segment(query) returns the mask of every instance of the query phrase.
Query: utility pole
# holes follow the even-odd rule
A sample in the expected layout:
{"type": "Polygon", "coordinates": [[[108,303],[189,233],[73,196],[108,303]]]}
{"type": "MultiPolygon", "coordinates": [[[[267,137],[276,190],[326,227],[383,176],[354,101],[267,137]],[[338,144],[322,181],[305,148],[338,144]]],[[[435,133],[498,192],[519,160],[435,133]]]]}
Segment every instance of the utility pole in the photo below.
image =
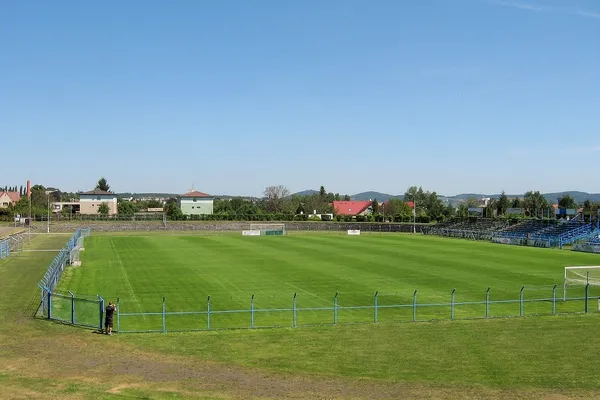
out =
{"type": "Polygon", "coordinates": [[[50,233],[50,202],[49,193],[47,197],[48,201],[47,216],[47,233],[50,233]]]}

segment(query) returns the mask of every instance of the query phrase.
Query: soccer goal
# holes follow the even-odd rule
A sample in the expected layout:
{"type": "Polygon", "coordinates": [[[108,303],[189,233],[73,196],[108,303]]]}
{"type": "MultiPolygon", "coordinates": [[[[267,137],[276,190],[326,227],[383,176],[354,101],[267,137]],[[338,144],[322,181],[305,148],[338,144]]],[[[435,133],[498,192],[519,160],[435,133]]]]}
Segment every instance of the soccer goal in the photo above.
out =
{"type": "Polygon", "coordinates": [[[250,231],[260,231],[262,235],[286,235],[285,224],[256,224],[252,223],[254,224],[250,224],[250,231]]]}
{"type": "Polygon", "coordinates": [[[81,266],[80,253],[80,252],[85,250],[84,243],[84,237],[83,235],[78,238],[76,243],[75,245],[71,250],[69,254],[69,265],[74,266],[81,266]]]}
{"type": "Polygon", "coordinates": [[[567,286],[583,286],[587,285],[596,286],[600,286],[600,266],[569,266],[564,268],[564,287],[563,300],[566,299],[567,286]]]}

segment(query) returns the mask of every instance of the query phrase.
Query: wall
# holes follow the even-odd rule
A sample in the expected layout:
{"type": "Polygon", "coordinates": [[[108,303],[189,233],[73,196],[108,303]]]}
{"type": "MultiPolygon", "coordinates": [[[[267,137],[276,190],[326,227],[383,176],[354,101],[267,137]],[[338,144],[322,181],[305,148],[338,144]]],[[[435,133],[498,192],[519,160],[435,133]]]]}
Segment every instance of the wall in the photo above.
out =
{"type": "MultiPolygon", "coordinates": [[[[142,231],[199,231],[212,232],[227,231],[240,232],[249,229],[251,222],[222,222],[200,221],[176,222],[168,222],[166,227],[159,221],[80,221],[64,223],[55,223],[51,225],[51,232],[74,232],[77,228],[89,227],[95,232],[119,232],[142,231]]],[[[284,222],[286,230],[292,234],[304,231],[323,231],[344,232],[350,229],[359,229],[364,232],[385,233],[391,232],[395,233],[400,232],[408,233],[413,231],[413,224],[387,223],[356,223],[334,222],[284,222]]],[[[417,233],[421,233],[421,228],[428,225],[416,224],[417,233]]],[[[278,223],[276,222],[259,222],[263,223],[278,223]]]]}

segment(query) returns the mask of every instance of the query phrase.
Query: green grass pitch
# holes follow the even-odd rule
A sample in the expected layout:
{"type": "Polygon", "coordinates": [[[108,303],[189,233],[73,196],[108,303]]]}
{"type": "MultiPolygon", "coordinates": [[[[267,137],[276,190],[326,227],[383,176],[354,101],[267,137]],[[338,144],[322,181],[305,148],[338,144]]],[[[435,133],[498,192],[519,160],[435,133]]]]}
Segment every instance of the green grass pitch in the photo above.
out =
{"type": "MultiPolygon", "coordinates": [[[[120,298],[120,313],[154,313],[142,316],[122,315],[119,322],[121,331],[162,330],[162,298],[166,298],[166,312],[183,312],[167,316],[166,330],[206,329],[209,323],[207,315],[185,313],[207,311],[207,299],[210,294],[210,328],[251,327],[251,298],[254,293],[254,326],[293,326],[293,296],[296,292],[296,325],[330,324],[334,322],[334,295],[338,292],[338,306],[358,308],[337,310],[337,322],[374,322],[374,293],[378,292],[378,322],[411,321],[413,317],[413,293],[417,289],[417,304],[435,304],[417,307],[416,319],[421,320],[450,319],[451,290],[455,288],[455,318],[485,317],[485,290],[490,287],[490,300],[518,300],[520,288],[524,285],[525,315],[552,313],[552,286],[558,283],[557,296],[562,297],[562,281],[565,265],[599,265],[597,257],[589,254],[409,235],[368,235],[353,237],[338,235],[311,235],[276,237],[198,236],[190,235],[172,236],[150,235],[94,235],[87,239],[82,257],[83,267],[69,268],[58,289],[91,296],[99,294],[107,301],[120,298]],[[236,313],[217,313],[226,310],[240,310],[236,313]],[[531,299],[548,299],[532,303],[531,299]],[[317,308],[308,312],[302,308],[317,308]],[[274,308],[280,311],[261,311],[274,308]],[[406,307],[388,307],[401,304],[406,307]]],[[[490,303],[489,316],[519,316],[520,304],[516,302],[490,303]]],[[[584,300],[559,302],[555,306],[558,313],[584,310],[584,300]]],[[[582,297],[585,291],[580,287],[569,290],[568,297],[582,297]]],[[[67,312],[71,308],[55,299],[56,313],[67,312]]],[[[78,307],[78,315],[83,316],[86,303],[78,307]]],[[[594,286],[589,295],[597,297],[600,293],[594,286]]],[[[89,312],[94,324],[97,313],[95,309],[89,312]]],[[[597,311],[597,302],[591,302],[590,311],[597,311]]]]}

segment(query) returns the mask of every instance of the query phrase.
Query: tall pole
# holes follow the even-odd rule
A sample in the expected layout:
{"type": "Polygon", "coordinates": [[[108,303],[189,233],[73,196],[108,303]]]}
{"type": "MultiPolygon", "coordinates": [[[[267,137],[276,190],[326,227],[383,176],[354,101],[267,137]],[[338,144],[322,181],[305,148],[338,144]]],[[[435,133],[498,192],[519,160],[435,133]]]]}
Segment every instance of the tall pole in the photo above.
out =
{"type": "Polygon", "coordinates": [[[50,210],[49,193],[47,198],[48,202],[47,215],[47,233],[50,233],[50,210]]]}
{"type": "Polygon", "coordinates": [[[416,192],[415,195],[413,198],[413,233],[416,234],[416,192]]]}

